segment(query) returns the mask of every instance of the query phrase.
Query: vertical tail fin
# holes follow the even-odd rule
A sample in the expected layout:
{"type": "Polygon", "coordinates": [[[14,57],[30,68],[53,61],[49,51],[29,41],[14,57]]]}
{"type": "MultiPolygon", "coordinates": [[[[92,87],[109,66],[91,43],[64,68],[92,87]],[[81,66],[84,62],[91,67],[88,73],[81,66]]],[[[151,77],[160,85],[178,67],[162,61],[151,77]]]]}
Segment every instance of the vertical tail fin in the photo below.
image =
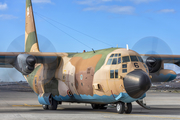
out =
{"type": "Polygon", "coordinates": [[[37,36],[35,24],[33,12],[32,4],[31,0],[26,0],[26,15],[25,30],[25,52],[39,52],[39,48],[37,36]]]}

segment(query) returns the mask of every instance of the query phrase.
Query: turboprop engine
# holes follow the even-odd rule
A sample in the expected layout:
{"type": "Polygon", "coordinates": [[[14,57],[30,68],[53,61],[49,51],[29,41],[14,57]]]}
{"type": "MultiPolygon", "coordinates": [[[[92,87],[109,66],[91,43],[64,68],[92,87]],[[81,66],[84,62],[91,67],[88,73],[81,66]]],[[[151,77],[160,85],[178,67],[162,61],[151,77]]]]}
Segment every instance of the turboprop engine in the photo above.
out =
{"type": "Polygon", "coordinates": [[[143,60],[146,64],[148,66],[150,75],[152,76],[151,81],[154,82],[167,82],[171,81],[175,79],[177,75],[176,74],[173,70],[165,69],[164,68],[164,62],[160,59],[155,58],[147,56],[142,56],[143,60]]]}
{"type": "Polygon", "coordinates": [[[36,58],[34,56],[27,54],[19,54],[16,59],[16,60],[13,65],[16,69],[24,75],[28,75],[29,74],[34,70],[36,62],[36,58]]]}
{"type": "Polygon", "coordinates": [[[160,59],[156,59],[152,57],[148,57],[145,61],[146,65],[148,66],[149,70],[150,73],[154,73],[158,71],[159,70],[160,70],[162,62],[160,59]]]}

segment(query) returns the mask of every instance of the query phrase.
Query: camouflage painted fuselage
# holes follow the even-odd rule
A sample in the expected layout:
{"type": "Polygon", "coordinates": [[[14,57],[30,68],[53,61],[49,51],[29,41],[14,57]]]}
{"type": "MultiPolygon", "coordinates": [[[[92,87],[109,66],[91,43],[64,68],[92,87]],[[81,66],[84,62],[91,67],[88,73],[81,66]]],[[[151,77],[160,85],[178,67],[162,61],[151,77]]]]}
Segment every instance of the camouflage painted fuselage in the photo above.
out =
{"type": "MultiPolygon", "coordinates": [[[[150,88],[149,72],[147,66],[143,63],[142,59],[139,54],[134,51],[121,48],[111,48],[107,49],[99,50],[95,52],[75,53],[40,53],[39,48],[36,30],[33,12],[33,9],[31,0],[26,0],[26,13],[25,36],[25,53],[19,53],[22,54],[27,54],[25,55],[20,55],[23,60],[23,68],[22,65],[21,59],[15,64],[12,62],[15,68],[25,75],[26,79],[34,91],[38,95],[38,99],[41,104],[51,105],[50,104],[49,96],[53,95],[53,98],[58,101],[82,102],[95,103],[99,103],[103,104],[110,103],[115,103],[119,101],[129,103],[141,98],[145,97],[145,92],[150,88]],[[125,88],[124,84],[128,79],[124,81],[125,77],[134,77],[127,83],[125,88]],[[134,81],[139,81],[134,85],[130,84],[134,81]],[[141,70],[135,74],[133,74],[136,70],[141,70]],[[31,56],[28,60],[25,56],[31,56]],[[143,77],[148,78],[147,82],[143,77]],[[133,88],[128,91],[126,88],[129,88],[133,88]],[[30,71],[28,72],[23,73],[25,71],[30,71]],[[33,68],[35,63],[35,69],[33,68]],[[148,88],[144,88],[145,85],[148,88]],[[130,73],[132,75],[127,75],[130,73]],[[143,83],[141,85],[138,83],[143,83]],[[143,92],[142,94],[141,89],[143,92]],[[129,97],[132,96],[133,98],[129,97]]],[[[164,71],[161,72],[165,73],[164,71]]],[[[19,54],[16,55],[19,56],[19,54]]]]}
{"type": "Polygon", "coordinates": [[[70,53],[63,57],[57,57],[52,64],[37,64],[35,69],[30,75],[26,76],[26,78],[30,85],[37,95],[42,96],[47,93],[51,93],[54,99],[58,101],[82,102],[95,103],[113,103],[117,101],[116,97],[123,93],[123,95],[120,100],[126,102],[131,102],[137,100],[130,97],[126,93],[124,86],[123,79],[127,73],[137,69],[134,65],[134,63],[138,64],[138,68],[144,70],[148,75],[148,71],[145,64],[139,61],[134,62],[132,61],[121,63],[114,65],[107,65],[108,60],[112,54],[121,54],[120,59],[124,56],[128,56],[132,55],[139,56],[139,54],[131,50],[127,50],[122,48],[111,48],[107,49],[101,50],[95,52],[75,53],[76,54],[70,53]],[[110,72],[112,70],[119,72],[113,74],[117,77],[112,78],[110,72]],[[127,71],[123,73],[123,65],[127,65],[127,71]]]}

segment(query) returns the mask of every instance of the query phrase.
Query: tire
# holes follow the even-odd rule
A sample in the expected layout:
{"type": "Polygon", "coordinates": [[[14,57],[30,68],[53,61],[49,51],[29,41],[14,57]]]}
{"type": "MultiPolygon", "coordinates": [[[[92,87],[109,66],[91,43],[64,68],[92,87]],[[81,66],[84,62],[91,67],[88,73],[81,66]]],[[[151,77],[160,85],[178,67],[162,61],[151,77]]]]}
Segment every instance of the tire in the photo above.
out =
{"type": "Polygon", "coordinates": [[[99,104],[91,104],[92,108],[94,109],[98,109],[99,108],[99,104]]]}
{"type": "Polygon", "coordinates": [[[130,114],[132,111],[132,103],[127,103],[126,106],[125,112],[126,114],[130,114]]]}
{"type": "Polygon", "coordinates": [[[48,110],[48,108],[49,110],[48,105],[42,105],[42,106],[44,110],[48,110]]]}
{"type": "Polygon", "coordinates": [[[52,99],[51,103],[52,101],[51,105],[47,106],[49,107],[49,110],[56,110],[57,108],[58,102],[52,98],[52,99]]]}
{"type": "Polygon", "coordinates": [[[122,102],[120,102],[116,104],[117,113],[122,114],[125,112],[125,104],[122,102]]]}

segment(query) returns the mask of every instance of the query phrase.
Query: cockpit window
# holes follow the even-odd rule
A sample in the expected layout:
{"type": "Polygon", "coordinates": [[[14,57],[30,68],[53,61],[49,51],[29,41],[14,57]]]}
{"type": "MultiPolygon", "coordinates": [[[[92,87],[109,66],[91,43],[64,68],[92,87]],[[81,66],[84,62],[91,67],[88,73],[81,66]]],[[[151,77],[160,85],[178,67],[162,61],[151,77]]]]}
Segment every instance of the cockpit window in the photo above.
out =
{"type": "Polygon", "coordinates": [[[107,63],[107,65],[111,65],[112,59],[109,59],[107,63]]]}
{"type": "Polygon", "coordinates": [[[113,65],[117,64],[117,58],[114,58],[112,64],[113,65]]]}
{"type": "Polygon", "coordinates": [[[121,62],[121,58],[122,57],[118,58],[118,64],[122,63],[121,62]]]}
{"type": "Polygon", "coordinates": [[[114,70],[110,70],[110,78],[114,78],[114,70]]]}
{"type": "Polygon", "coordinates": [[[142,62],[144,61],[142,59],[139,55],[138,57],[139,61],[142,62]]]}
{"type": "Polygon", "coordinates": [[[115,55],[113,54],[109,57],[113,57],[115,55]]]}
{"type": "Polygon", "coordinates": [[[135,56],[130,56],[132,62],[137,61],[138,61],[137,57],[135,56]]]}
{"type": "Polygon", "coordinates": [[[122,63],[127,62],[129,62],[130,61],[129,56],[125,56],[123,57],[122,58],[122,63]]]}
{"type": "Polygon", "coordinates": [[[121,62],[121,54],[119,53],[115,54],[111,54],[110,58],[108,60],[107,65],[114,65],[122,63],[121,62]]]}

